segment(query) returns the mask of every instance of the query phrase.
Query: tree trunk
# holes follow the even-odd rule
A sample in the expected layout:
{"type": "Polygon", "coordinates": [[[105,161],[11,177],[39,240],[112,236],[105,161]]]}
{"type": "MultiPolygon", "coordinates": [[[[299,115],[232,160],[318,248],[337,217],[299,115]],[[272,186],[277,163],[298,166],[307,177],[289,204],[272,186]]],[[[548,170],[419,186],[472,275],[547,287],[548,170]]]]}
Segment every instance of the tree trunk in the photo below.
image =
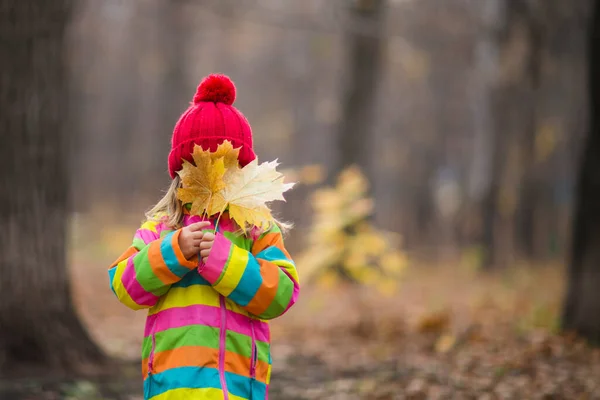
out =
{"type": "Polygon", "coordinates": [[[67,137],[64,133],[66,118],[65,33],[73,5],[71,1],[0,0],[0,29],[4,44],[0,48],[0,125],[2,136],[0,151],[0,218],[2,225],[0,232],[0,280],[3,286],[0,297],[0,370],[3,374],[24,371],[31,374],[35,367],[47,372],[82,372],[82,367],[96,365],[103,360],[103,355],[90,339],[79,319],[72,304],[65,248],[66,238],[69,176],[68,170],[67,137]]]}
{"type": "Polygon", "coordinates": [[[346,38],[348,55],[347,63],[348,69],[342,103],[342,115],[337,134],[339,151],[339,156],[337,172],[350,165],[357,164],[368,176],[369,162],[371,156],[369,142],[373,140],[373,112],[375,108],[377,82],[380,69],[382,48],[381,29],[385,0],[355,0],[351,10],[351,17],[349,31],[346,38]]]}
{"type": "Polygon", "coordinates": [[[535,152],[535,144],[538,125],[537,96],[541,81],[542,56],[541,52],[542,42],[542,28],[539,19],[540,10],[531,2],[512,1],[510,9],[514,16],[524,26],[527,51],[524,58],[521,82],[517,85],[516,92],[521,94],[521,104],[516,105],[521,108],[521,122],[523,126],[520,134],[522,138],[521,155],[522,179],[520,184],[515,237],[520,256],[528,260],[540,259],[541,255],[535,241],[535,228],[544,190],[543,183],[540,178],[538,162],[535,152]]]}
{"type": "Polygon", "coordinates": [[[167,161],[170,148],[170,142],[173,129],[180,115],[189,105],[194,93],[193,87],[188,86],[184,67],[187,63],[186,54],[187,37],[185,16],[183,12],[181,3],[170,0],[160,0],[157,5],[157,20],[159,27],[156,33],[158,50],[160,57],[165,62],[163,72],[159,79],[155,115],[156,120],[155,135],[152,139],[151,151],[146,158],[152,162],[148,169],[149,182],[147,184],[147,193],[154,193],[170,181],[168,174],[167,161]],[[157,188],[156,181],[163,183],[157,188]]]}
{"type": "Polygon", "coordinates": [[[513,262],[518,252],[528,258],[533,256],[534,240],[534,209],[539,195],[535,171],[534,149],[536,129],[536,96],[541,72],[539,27],[530,3],[524,0],[504,0],[500,5],[501,24],[497,33],[498,63],[499,67],[492,95],[493,125],[493,151],[490,158],[490,179],[482,209],[482,241],[486,251],[483,267],[503,267],[513,262]]]}
{"type": "Polygon", "coordinates": [[[599,69],[600,65],[600,4],[594,0],[592,19],[588,37],[589,115],[589,129],[580,166],[576,192],[576,199],[570,264],[568,274],[568,290],[563,315],[563,330],[575,332],[596,344],[600,344],[600,265],[600,213],[597,208],[600,203],[600,77],[599,69]]]}

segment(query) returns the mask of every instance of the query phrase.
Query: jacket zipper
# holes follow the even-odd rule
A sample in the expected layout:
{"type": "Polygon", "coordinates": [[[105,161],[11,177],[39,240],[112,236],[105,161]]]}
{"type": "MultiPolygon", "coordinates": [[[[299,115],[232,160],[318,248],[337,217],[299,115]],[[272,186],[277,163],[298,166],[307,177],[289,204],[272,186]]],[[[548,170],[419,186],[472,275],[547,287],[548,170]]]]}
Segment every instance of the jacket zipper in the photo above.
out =
{"type": "Polygon", "coordinates": [[[250,400],[252,399],[253,395],[253,389],[254,383],[256,379],[257,354],[257,348],[255,336],[254,321],[251,317],[250,319],[250,323],[252,339],[251,359],[250,373],[251,377],[250,400]]]}
{"type": "Polygon", "coordinates": [[[225,298],[221,295],[219,295],[220,300],[221,316],[220,344],[219,349],[219,373],[223,392],[224,396],[224,400],[229,400],[227,385],[225,375],[225,362],[226,340],[226,311],[225,298]]]}
{"type": "Polygon", "coordinates": [[[152,326],[151,331],[151,338],[152,342],[151,349],[148,359],[148,391],[147,396],[150,396],[151,386],[152,382],[152,378],[151,376],[153,373],[153,362],[156,345],[156,334],[155,332],[156,320],[155,320],[152,326]]]}
{"type": "Polygon", "coordinates": [[[156,344],[156,341],[155,334],[153,331],[152,336],[152,344],[151,351],[149,357],[148,366],[148,370],[149,374],[152,374],[153,370],[153,361],[156,344]]]}

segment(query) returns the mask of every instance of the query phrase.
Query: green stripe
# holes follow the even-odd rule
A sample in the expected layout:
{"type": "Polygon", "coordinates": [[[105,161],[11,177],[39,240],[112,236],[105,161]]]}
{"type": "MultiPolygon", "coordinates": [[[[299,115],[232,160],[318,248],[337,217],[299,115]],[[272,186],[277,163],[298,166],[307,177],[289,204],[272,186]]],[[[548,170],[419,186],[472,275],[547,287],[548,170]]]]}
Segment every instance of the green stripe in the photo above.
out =
{"type": "Polygon", "coordinates": [[[152,341],[151,335],[143,339],[142,348],[142,359],[144,359],[148,357],[151,351],[152,341]]]}
{"type": "Polygon", "coordinates": [[[169,229],[165,229],[160,232],[160,238],[162,238],[168,234],[175,231],[169,229]]]}
{"type": "Polygon", "coordinates": [[[138,237],[134,237],[132,245],[139,251],[145,247],[146,247],[146,243],[140,238],[138,237]]]}
{"type": "Polygon", "coordinates": [[[248,251],[250,251],[252,247],[253,241],[251,238],[232,232],[230,232],[226,231],[221,233],[235,245],[248,251]]]}
{"type": "Polygon", "coordinates": [[[242,355],[249,358],[251,355],[251,339],[249,336],[230,331],[228,329],[227,333],[226,350],[242,355]]]}
{"type": "MultiPolygon", "coordinates": [[[[227,331],[226,350],[231,352],[236,353],[249,358],[251,357],[251,337],[231,331],[227,331]]],[[[268,343],[256,340],[256,344],[258,352],[258,359],[265,362],[269,362],[269,349],[270,347],[268,343]]]]}
{"type": "MultiPolygon", "coordinates": [[[[165,351],[184,346],[201,346],[219,349],[219,332],[218,328],[200,325],[191,325],[186,327],[173,328],[156,333],[156,347],[155,352],[165,351]]],[[[148,357],[150,353],[152,345],[152,340],[150,336],[144,338],[142,346],[142,359],[148,357]]]]}
{"type": "Polygon", "coordinates": [[[145,247],[133,258],[136,274],[136,278],[140,284],[145,290],[154,294],[157,296],[161,296],[168,291],[169,287],[164,284],[153,272],[148,257],[148,252],[151,246],[160,246],[160,243],[155,243],[150,246],[145,247]]]}
{"type": "Polygon", "coordinates": [[[260,240],[262,239],[269,234],[281,234],[281,231],[278,225],[273,223],[270,229],[269,230],[264,232],[260,235],[258,240],[260,240]]]}
{"type": "Polygon", "coordinates": [[[267,309],[260,317],[267,318],[273,318],[281,315],[289,303],[293,294],[294,285],[290,278],[279,268],[279,281],[277,293],[275,297],[272,302],[267,309]]]}
{"type": "Polygon", "coordinates": [[[160,332],[156,333],[156,352],[165,351],[184,346],[202,346],[217,349],[219,348],[219,329],[207,326],[199,325],[184,326],[186,327],[173,328],[160,332]]]}
{"type": "Polygon", "coordinates": [[[269,363],[270,361],[270,357],[269,355],[270,351],[270,347],[268,343],[260,341],[256,341],[257,348],[258,352],[258,359],[261,361],[269,363]]]}

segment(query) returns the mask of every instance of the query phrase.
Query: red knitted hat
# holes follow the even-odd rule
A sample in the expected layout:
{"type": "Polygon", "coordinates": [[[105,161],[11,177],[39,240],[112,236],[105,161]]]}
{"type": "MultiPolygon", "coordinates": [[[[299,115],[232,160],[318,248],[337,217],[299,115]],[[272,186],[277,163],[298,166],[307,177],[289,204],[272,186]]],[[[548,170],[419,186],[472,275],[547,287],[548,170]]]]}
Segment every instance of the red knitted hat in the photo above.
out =
{"type": "Polygon", "coordinates": [[[192,153],[195,144],[200,145],[204,150],[215,151],[224,140],[229,140],[235,148],[240,148],[239,159],[240,166],[245,166],[256,158],[253,148],[252,133],[250,125],[242,113],[233,106],[236,94],[236,90],[232,81],[225,75],[213,74],[204,78],[198,87],[191,105],[180,117],[174,128],[171,149],[168,161],[170,175],[173,179],[182,167],[183,159],[193,163],[192,153]]]}

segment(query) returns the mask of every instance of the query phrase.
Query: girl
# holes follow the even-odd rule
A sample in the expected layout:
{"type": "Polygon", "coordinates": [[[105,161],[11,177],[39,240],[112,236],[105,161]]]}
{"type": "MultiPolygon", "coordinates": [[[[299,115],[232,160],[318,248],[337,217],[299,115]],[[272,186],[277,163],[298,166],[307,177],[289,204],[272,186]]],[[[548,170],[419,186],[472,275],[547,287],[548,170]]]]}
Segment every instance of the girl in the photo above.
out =
{"type": "Polygon", "coordinates": [[[296,301],[299,291],[299,281],[295,266],[284,246],[280,227],[274,223],[269,230],[249,229],[246,233],[225,213],[220,217],[216,233],[212,233],[217,216],[206,219],[189,214],[188,205],[180,203],[176,195],[181,183],[177,173],[182,167],[182,158],[192,162],[191,155],[195,144],[212,153],[225,139],[240,149],[238,160],[242,167],[256,158],[252,145],[251,128],[244,116],[232,105],[235,99],[235,88],[230,79],[222,75],[209,75],[199,85],[192,104],[181,116],[174,129],[168,163],[172,183],[167,193],[147,215],[147,219],[134,236],[132,246],[110,266],[109,275],[112,290],[122,303],[133,310],[148,309],[142,352],[142,367],[145,399],[160,400],[198,399],[219,400],[267,399],[271,368],[269,321],[284,314],[296,301]]]}

